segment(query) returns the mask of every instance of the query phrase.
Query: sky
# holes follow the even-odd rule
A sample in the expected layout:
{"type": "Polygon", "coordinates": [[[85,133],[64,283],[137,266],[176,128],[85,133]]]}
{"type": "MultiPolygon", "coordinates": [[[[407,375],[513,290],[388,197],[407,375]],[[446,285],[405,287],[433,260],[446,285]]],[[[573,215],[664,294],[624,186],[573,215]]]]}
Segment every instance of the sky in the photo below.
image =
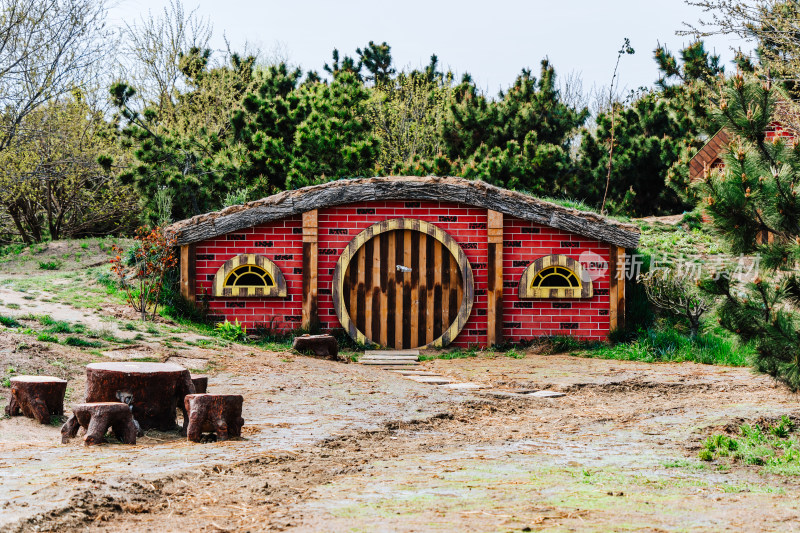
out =
{"type": "MultiPolygon", "coordinates": [[[[562,78],[571,73],[580,73],[585,89],[610,85],[618,50],[627,36],[637,53],[622,58],[619,69],[621,88],[630,89],[652,85],[658,76],[652,52],[659,42],[674,52],[690,42],[690,37],[675,35],[685,22],[696,22],[703,15],[699,8],[687,5],[681,0],[462,0],[458,1],[412,0],[389,2],[349,0],[306,1],[296,0],[183,0],[187,10],[197,7],[199,15],[207,17],[214,27],[213,48],[223,49],[225,35],[235,51],[247,42],[269,53],[276,49],[287,55],[290,62],[303,68],[321,70],[334,48],[351,55],[371,40],[391,44],[393,57],[398,68],[417,68],[427,64],[432,53],[437,54],[443,67],[450,67],[458,76],[468,71],[481,88],[492,94],[511,85],[522,68],[529,68],[538,74],[541,58],[548,57],[562,78]]],[[[167,5],[167,0],[117,0],[109,15],[111,24],[134,21],[150,10],[156,15],[167,5]]],[[[732,47],[750,48],[745,42],[727,36],[707,40],[707,48],[721,55],[727,69],[731,69],[732,47]]]]}

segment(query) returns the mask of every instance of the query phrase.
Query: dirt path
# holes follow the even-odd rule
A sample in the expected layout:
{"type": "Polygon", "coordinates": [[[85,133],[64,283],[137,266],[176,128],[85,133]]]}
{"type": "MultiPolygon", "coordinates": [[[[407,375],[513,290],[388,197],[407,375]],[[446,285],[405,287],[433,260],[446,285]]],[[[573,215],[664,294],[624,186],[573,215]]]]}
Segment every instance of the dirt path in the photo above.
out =
{"type": "MultiPolygon", "coordinates": [[[[516,391],[521,376],[538,375],[538,384],[568,391],[564,398],[499,398],[486,394],[459,394],[398,378],[384,371],[299,358],[281,368],[268,361],[246,364],[221,377],[227,385],[247,386],[241,376],[253,376],[270,394],[249,397],[248,441],[201,445],[149,440],[136,447],[106,446],[98,449],[46,446],[48,451],[80,463],[46,475],[65,479],[75,494],[52,511],[25,523],[24,529],[60,530],[66,527],[118,531],[249,531],[289,529],[303,531],[513,531],[529,529],[582,530],[793,530],[800,519],[799,488],[796,478],[762,474],[757,466],[723,469],[696,460],[699,443],[713,428],[748,420],[799,414],[795,397],[748,371],[689,364],[655,365],[560,356],[433,361],[425,366],[454,375],[472,375],[482,367],[486,385],[516,391]]],[[[63,494],[63,483],[21,499],[29,505],[63,494]]],[[[25,463],[14,461],[11,471],[22,473],[25,463]]],[[[3,512],[13,511],[18,504],[12,501],[3,512]]],[[[39,458],[52,462],[43,449],[39,458]]],[[[26,448],[32,462],[38,457],[26,448]]]]}
{"type": "MultiPolygon", "coordinates": [[[[25,418],[0,419],[0,531],[106,530],[111,531],[428,531],[633,530],[794,531],[800,523],[800,485],[797,477],[768,474],[762,467],[699,462],[699,442],[715,430],[787,415],[800,420],[797,397],[746,369],[691,364],[652,364],[527,353],[521,360],[499,356],[425,362],[422,369],[483,386],[478,392],[449,390],[408,380],[388,371],[353,364],[347,365],[229,343],[169,323],[141,326],[109,299],[91,271],[82,272],[77,262],[72,270],[58,274],[0,270],[0,314],[18,317],[26,328],[0,329],[0,370],[58,375],[70,379],[67,406],[82,400],[84,365],[94,360],[169,360],[210,376],[209,392],[244,394],[244,440],[192,445],[174,433],[150,432],[134,446],[112,444],[85,449],[78,438],[64,447],[56,426],[41,426],[25,418]],[[82,338],[99,341],[99,348],[67,346],[65,333],[56,333],[59,343],[36,339],[48,327],[40,316],[68,323],[82,338]],[[544,400],[520,393],[537,389],[563,390],[565,397],[544,400]]],[[[0,409],[9,391],[0,385],[0,409]]]]}

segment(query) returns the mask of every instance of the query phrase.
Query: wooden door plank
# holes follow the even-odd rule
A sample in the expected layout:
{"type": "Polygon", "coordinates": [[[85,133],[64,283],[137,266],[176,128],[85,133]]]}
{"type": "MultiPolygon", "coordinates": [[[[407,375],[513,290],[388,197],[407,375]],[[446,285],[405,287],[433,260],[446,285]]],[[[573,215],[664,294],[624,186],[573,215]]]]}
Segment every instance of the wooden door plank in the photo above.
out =
{"type": "MultiPolygon", "coordinates": [[[[443,317],[444,303],[443,284],[444,266],[442,262],[443,255],[442,250],[442,243],[438,240],[434,239],[433,256],[434,277],[433,290],[433,300],[430,307],[433,313],[432,336],[431,342],[441,336],[443,331],[443,317]]],[[[448,267],[448,276],[449,274],[449,265],[448,267]]]]}
{"type": "Polygon", "coordinates": [[[455,261],[446,246],[440,246],[441,268],[441,291],[442,295],[441,300],[441,319],[442,329],[446,330],[452,322],[454,317],[450,313],[450,307],[451,289],[452,283],[451,279],[452,273],[451,264],[455,261]]]}
{"type": "MultiPolygon", "coordinates": [[[[366,308],[367,304],[366,292],[367,274],[367,269],[365,268],[366,260],[367,244],[358,251],[358,262],[357,271],[358,277],[357,300],[357,329],[362,332],[366,332],[367,322],[366,318],[367,314],[366,308]]],[[[369,275],[371,278],[371,269],[369,275]]]]}
{"type": "Polygon", "coordinates": [[[417,293],[417,298],[418,302],[417,309],[417,335],[415,339],[415,343],[412,347],[424,346],[427,342],[427,309],[428,305],[427,276],[427,235],[422,233],[415,233],[413,240],[418,241],[419,257],[417,268],[419,272],[419,283],[417,293]]]}
{"type": "Polygon", "coordinates": [[[395,276],[396,296],[394,312],[395,330],[395,342],[394,347],[397,349],[403,349],[403,323],[404,293],[403,289],[405,280],[408,273],[397,271],[396,266],[401,265],[405,266],[404,231],[399,230],[394,232],[395,240],[395,276]]]}
{"type": "Polygon", "coordinates": [[[371,273],[370,278],[370,283],[366,283],[367,293],[367,306],[368,310],[367,317],[367,328],[370,332],[366,334],[367,339],[375,341],[379,341],[380,331],[380,261],[380,239],[371,238],[367,244],[371,244],[371,252],[366,258],[366,268],[371,273]]]}
{"type": "Polygon", "coordinates": [[[394,230],[381,234],[382,242],[381,246],[382,262],[382,286],[381,317],[382,325],[381,336],[381,345],[387,347],[394,347],[395,338],[394,325],[391,313],[395,307],[395,247],[394,230]]]}
{"type": "Polygon", "coordinates": [[[437,241],[429,235],[425,234],[426,257],[425,268],[427,297],[426,298],[425,327],[425,344],[431,343],[436,338],[433,336],[434,326],[434,291],[436,272],[436,265],[435,244],[437,241]]]}
{"type": "Polygon", "coordinates": [[[456,321],[461,302],[461,296],[459,292],[459,288],[461,284],[461,278],[456,258],[451,255],[450,260],[450,281],[449,298],[447,328],[449,329],[452,324],[456,321]]]}
{"type": "Polygon", "coordinates": [[[419,249],[418,244],[418,240],[412,238],[412,232],[409,230],[404,230],[404,264],[412,269],[407,275],[404,285],[403,322],[403,348],[408,349],[412,348],[412,343],[416,343],[416,314],[415,301],[419,275],[417,262],[419,249]]]}
{"type": "Polygon", "coordinates": [[[419,318],[421,298],[420,297],[421,293],[420,289],[424,279],[424,272],[420,272],[421,256],[424,251],[424,246],[420,250],[420,236],[417,232],[409,230],[408,232],[411,243],[411,307],[409,317],[411,327],[410,330],[411,334],[408,346],[403,346],[403,348],[414,348],[421,346],[419,342],[419,333],[420,329],[419,318]]]}

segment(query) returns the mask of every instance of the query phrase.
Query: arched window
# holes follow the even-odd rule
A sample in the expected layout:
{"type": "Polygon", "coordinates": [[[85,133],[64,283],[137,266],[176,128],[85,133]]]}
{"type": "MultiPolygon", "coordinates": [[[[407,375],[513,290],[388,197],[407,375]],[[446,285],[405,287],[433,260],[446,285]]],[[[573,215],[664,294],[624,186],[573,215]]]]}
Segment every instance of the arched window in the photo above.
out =
{"type": "Polygon", "coordinates": [[[255,287],[266,288],[274,285],[274,282],[268,273],[261,267],[254,265],[245,265],[237,268],[230,272],[225,280],[224,287],[236,288],[251,287],[255,287]]]}
{"type": "Polygon", "coordinates": [[[550,255],[536,259],[524,270],[520,281],[518,295],[519,299],[544,298],[591,298],[593,294],[592,280],[584,274],[583,266],[573,258],[562,255],[550,255]]]}
{"type": "Polygon", "coordinates": [[[212,296],[229,297],[287,297],[287,288],[285,279],[280,269],[274,262],[259,254],[240,254],[226,261],[219,269],[214,277],[212,292],[212,296]]]}
{"type": "Polygon", "coordinates": [[[542,289],[581,288],[581,282],[572,270],[559,266],[551,266],[544,269],[537,273],[531,284],[531,288],[538,289],[542,289]]]}

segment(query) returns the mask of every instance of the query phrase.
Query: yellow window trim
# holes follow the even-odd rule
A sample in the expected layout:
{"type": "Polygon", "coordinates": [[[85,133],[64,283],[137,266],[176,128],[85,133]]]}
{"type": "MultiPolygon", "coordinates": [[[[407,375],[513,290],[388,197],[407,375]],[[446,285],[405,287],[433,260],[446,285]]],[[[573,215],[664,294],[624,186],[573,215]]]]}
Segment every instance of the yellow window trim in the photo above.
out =
{"type": "Polygon", "coordinates": [[[212,288],[212,296],[217,297],[286,297],[288,292],[285,279],[280,269],[274,262],[259,254],[241,254],[231,258],[220,267],[214,277],[212,288]],[[247,272],[259,275],[263,280],[266,276],[272,283],[266,286],[235,286],[229,285],[231,276],[243,267],[254,267],[264,272],[263,276],[257,272],[250,272],[249,268],[247,272]]]}
{"type": "Polygon", "coordinates": [[[576,260],[568,256],[554,254],[536,258],[523,272],[519,282],[518,297],[522,299],[592,298],[593,294],[593,285],[591,280],[585,276],[582,265],[576,260]],[[556,270],[556,267],[560,267],[568,271],[574,278],[578,285],[571,287],[555,287],[542,285],[547,277],[561,274],[548,273],[549,270],[556,270]]]}

